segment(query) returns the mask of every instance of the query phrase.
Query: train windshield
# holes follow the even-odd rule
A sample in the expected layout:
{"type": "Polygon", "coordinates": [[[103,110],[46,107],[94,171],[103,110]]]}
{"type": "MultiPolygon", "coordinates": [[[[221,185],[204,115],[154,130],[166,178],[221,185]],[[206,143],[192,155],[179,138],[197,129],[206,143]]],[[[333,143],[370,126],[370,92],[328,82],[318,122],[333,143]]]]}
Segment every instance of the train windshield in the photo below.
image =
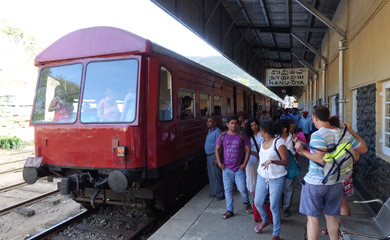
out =
{"type": "Polygon", "coordinates": [[[80,90],[80,86],[82,75],[82,71],[83,67],[82,64],[73,64],[71,65],[57,66],[44,68],[41,70],[34,106],[32,120],[34,124],[51,123],[53,124],[58,123],[72,123],[76,121],[79,98],[80,90]]]}
{"type": "Polygon", "coordinates": [[[86,69],[85,84],[82,102],[81,119],[82,123],[107,123],[130,122],[135,121],[137,101],[138,65],[138,60],[134,59],[124,59],[120,60],[116,60],[93,62],[88,63],[86,69]]]}

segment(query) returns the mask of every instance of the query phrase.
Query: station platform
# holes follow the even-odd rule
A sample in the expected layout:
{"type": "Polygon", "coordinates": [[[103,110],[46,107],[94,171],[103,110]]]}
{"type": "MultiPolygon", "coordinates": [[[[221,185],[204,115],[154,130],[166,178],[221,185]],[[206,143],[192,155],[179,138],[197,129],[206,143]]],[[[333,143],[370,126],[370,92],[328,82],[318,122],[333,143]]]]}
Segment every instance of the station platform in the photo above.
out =
{"type": "MultiPolygon", "coordinates": [[[[272,235],[272,224],[265,228],[261,234],[254,232],[254,228],[257,223],[253,220],[253,214],[247,214],[243,205],[239,192],[236,190],[234,194],[234,199],[235,215],[228,219],[222,219],[222,214],[226,212],[226,204],[225,200],[219,201],[209,197],[209,185],[207,185],[180,210],[149,238],[149,240],[196,240],[217,240],[221,239],[226,240],[249,239],[271,239],[272,235]]],[[[307,169],[307,159],[299,159],[303,171],[295,182],[295,191],[292,204],[290,208],[291,217],[281,217],[281,231],[280,235],[281,239],[290,240],[305,239],[307,217],[299,213],[299,204],[301,188],[300,181],[306,173],[307,169]]],[[[355,189],[355,195],[348,198],[349,205],[351,209],[352,216],[366,218],[372,217],[376,214],[366,207],[361,204],[354,204],[352,200],[362,200],[355,189]]],[[[325,219],[323,215],[320,219],[321,230],[326,227],[325,219]]],[[[328,235],[321,235],[319,239],[329,239],[328,235]]],[[[253,196],[250,192],[250,198],[252,204],[253,202],[253,196]]]]}

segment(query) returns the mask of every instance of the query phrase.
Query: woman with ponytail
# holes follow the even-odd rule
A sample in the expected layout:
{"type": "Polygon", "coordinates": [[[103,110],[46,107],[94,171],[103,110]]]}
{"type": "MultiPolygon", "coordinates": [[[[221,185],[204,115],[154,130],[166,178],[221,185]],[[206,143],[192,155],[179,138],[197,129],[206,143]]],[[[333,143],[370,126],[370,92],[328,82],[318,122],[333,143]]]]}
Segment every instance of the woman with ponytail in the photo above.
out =
{"type": "Polygon", "coordinates": [[[262,121],[260,128],[260,133],[265,139],[261,146],[260,153],[260,163],[257,171],[258,173],[256,186],[255,205],[261,216],[262,220],[254,229],[257,233],[261,233],[265,227],[269,225],[270,221],[268,218],[264,205],[267,193],[269,192],[270,196],[270,207],[273,217],[273,229],[272,240],[277,240],[281,238],[279,237],[280,231],[280,209],[279,209],[281,197],[284,188],[287,171],[284,167],[289,165],[289,160],[286,146],[284,140],[276,137],[277,135],[281,135],[282,131],[282,127],[277,123],[270,121],[262,121]]]}

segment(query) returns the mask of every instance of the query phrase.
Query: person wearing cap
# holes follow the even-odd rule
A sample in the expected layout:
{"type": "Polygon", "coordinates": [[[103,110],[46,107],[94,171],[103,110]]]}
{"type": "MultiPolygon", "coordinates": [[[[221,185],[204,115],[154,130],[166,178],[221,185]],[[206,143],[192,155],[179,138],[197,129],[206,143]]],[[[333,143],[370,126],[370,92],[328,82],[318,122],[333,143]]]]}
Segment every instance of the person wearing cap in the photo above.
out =
{"type": "Polygon", "coordinates": [[[307,117],[309,112],[305,111],[301,114],[303,114],[303,116],[299,122],[298,130],[299,129],[301,129],[304,134],[307,143],[309,142],[309,138],[312,124],[312,119],[307,117]]]}
{"type": "Polygon", "coordinates": [[[180,118],[181,119],[189,119],[193,118],[193,117],[192,113],[190,109],[188,109],[191,105],[191,103],[193,99],[189,96],[184,96],[182,99],[181,105],[180,118]]]}

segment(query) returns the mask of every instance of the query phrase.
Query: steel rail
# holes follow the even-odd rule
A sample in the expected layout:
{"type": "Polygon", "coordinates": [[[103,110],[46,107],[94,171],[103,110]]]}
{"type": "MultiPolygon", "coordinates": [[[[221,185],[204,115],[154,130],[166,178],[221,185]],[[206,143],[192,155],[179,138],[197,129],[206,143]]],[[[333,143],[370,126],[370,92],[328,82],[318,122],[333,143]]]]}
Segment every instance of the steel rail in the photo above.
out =
{"type": "Polygon", "coordinates": [[[54,190],[49,192],[48,192],[38,196],[24,201],[13,205],[2,209],[0,209],[0,216],[5,214],[12,210],[21,206],[26,205],[30,203],[35,202],[41,199],[59,192],[59,190],[54,190]]]}
{"type": "Polygon", "coordinates": [[[28,153],[34,153],[34,150],[27,150],[27,151],[12,153],[10,153],[10,155],[14,155],[28,153]]]}
{"type": "Polygon", "coordinates": [[[23,186],[28,185],[26,182],[22,182],[20,183],[19,183],[9,186],[1,188],[0,187],[0,192],[3,192],[11,190],[16,188],[19,187],[23,186]]]}
{"type": "Polygon", "coordinates": [[[84,210],[84,211],[59,223],[44,231],[33,236],[28,239],[29,240],[45,239],[63,230],[69,226],[70,225],[90,215],[91,213],[92,212],[88,210],[84,210]]]}
{"type": "Polygon", "coordinates": [[[0,165],[4,165],[14,163],[25,161],[27,160],[25,159],[19,159],[21,160],[17,160],[8,162],[0,163],[0,165]]]}
{"type": "Polygon", "coordinates": [[[8,170],[1,172],[0,173],[1,174],[3,174],[11,172],[19,171],[23,170],[23,166],[22,168],[17,168],[9,170],[8,170]]]}

